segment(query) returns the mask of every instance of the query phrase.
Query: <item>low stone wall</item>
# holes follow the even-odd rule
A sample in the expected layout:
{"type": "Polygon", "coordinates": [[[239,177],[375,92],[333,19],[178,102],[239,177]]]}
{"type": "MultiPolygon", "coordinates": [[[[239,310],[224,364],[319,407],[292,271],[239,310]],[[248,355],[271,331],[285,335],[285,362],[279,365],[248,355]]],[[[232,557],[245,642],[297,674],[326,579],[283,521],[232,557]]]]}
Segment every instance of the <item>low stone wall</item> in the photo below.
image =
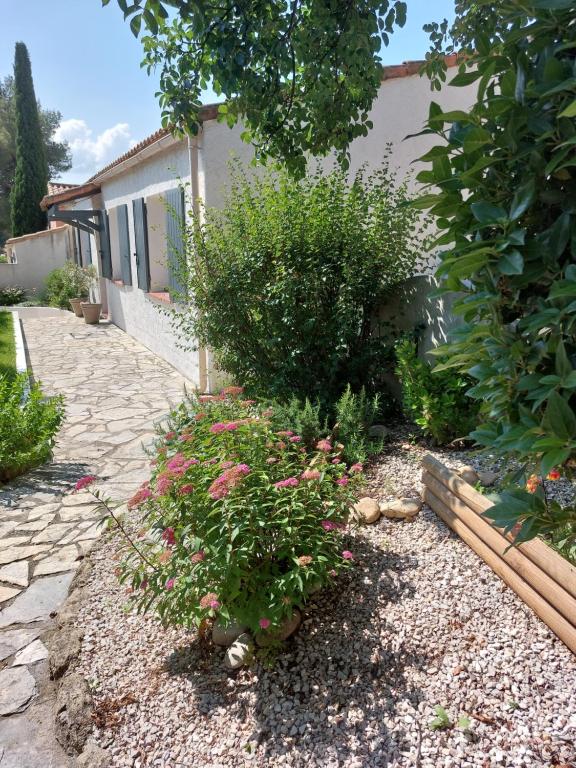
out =
{"type": "Polygon", "coordinates": [[[42,290],[46,278],[51,271],[63,265],[68,259],[73,257],[73,250],[71,227],[67,225],[60,227],[11,239],[6,242],[7,263],[0,263],[0,288],[19,286],[31,294],[42,290]]]}

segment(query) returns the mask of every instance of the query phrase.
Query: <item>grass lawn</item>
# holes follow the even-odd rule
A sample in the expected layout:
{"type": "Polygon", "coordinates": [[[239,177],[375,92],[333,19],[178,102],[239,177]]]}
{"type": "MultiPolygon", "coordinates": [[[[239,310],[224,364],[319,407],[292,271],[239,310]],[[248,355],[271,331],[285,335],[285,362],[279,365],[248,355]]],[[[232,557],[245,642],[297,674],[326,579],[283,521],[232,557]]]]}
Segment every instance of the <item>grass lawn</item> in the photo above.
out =
{"type": "Polygon", "coordinates": [[[7,375],[11,377],[15,376],[16,372],[15,364],[16,362],[12,312],[0,311],[0,375],[7,375]]]}

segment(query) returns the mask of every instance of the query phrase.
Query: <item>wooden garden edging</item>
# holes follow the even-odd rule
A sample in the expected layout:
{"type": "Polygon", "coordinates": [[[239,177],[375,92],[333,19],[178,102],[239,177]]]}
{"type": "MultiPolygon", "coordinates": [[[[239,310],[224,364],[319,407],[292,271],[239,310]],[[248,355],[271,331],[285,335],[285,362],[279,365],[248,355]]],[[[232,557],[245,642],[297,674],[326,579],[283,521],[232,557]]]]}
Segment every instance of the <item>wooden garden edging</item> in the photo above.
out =
{"type": "Polygon", "coordinates": [[[489,500],[431,455],[427,455],[423,460],[424,501],[487,563],[550,628],[566,645],[576,655],[576,568],[548,546],[541,540],[533,540],[509,549],[511,539],[496,528],[481,514],[493,505],[489,500]]]}

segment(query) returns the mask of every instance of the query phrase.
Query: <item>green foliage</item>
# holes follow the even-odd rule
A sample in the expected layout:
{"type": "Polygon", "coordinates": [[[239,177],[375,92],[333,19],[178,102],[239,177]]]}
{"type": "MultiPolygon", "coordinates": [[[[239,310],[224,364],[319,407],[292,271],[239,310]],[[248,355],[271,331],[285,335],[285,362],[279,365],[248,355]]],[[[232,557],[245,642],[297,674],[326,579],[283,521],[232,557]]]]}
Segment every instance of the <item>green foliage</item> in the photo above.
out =
{"type": "Polygon", "coordinates": [[[332,431],[343,446],[343,455],[346,461],[351,463],[364,462],[370,455],[378,452],[381,448],[381,441],[369,439],[369,430],[380,411],[380,396],[368,397],[364,386],[358,394],[354,393],[348,384],[348,386],[335,405],[335,425],[332,431]]]}
{"type": "Polygon", "coordinates": [[[276,430],[253,402],[239,400],[241,388],[231,387],[220,396],[191,397],[172,414],[169,430],[158,442],[151,483],[144,485],[129,503],[129,507],[143,505],[145,529],[126,557],[121,578],[132,584],[131,603],[138,611],[156,610],[164,622],[191,626],[216,615],[226,622],[234,619],[256,631],[262,628],[275,629],[297,607],[302,607],[312,589],[331,582],[353,559],[341,540],[357,480],[356,469],[347,470],[344,462],[331,463],[340,456],[328,440],[321,441],[311,457],[302,446],[301,436],[276,430]]]}
{"type": "Polygon", "coordinates": [[[49,459],[54,445],[56,435],[64,416],[63,398],[59,396],[50,398],[44,396],[38,383],[33,384],[28,394],[29,381],[26,374],[20,374],[13,378],[0,375],[0,482],[6,482],[49,459]]]}
{"type": "Polygon", "coordinates": [[[416,342],[405,337],[396,347],[397,368],[396,373],[401,382],[403,407],[407,416],[422,429],[424,435],[431,437],[438,444],[442,445],[467,436],[477,424],[479,406],[465,394],[474,382],[470,378],[452,370],[435,371],[429,364],[418,356],[416,342]]]}
{"type": "Polygon", "coordinates": [[[82,267],[71,261],[67,261],[64,266],[54,269],[45,280],[44,297],[47,305],[70,310],[70,299],[77,298],[87,298],[92,283],[96,276],[96,272],[94,266],[82,267]]]}
{"type": "Polygon", "coordinates": [[[14,103],[16,131],[16,160],[13,186],[10,195],[12,236],[16,237],[44,229],[46,225],[46,214],[40,208],[40,202],[47,192],[48,170],[36,98],[34,92],[30,62],[26,46],[22,43],[16,43],[14,67],[14,103]]]}
{"type": "Polygon", "coordinates": [[[2,311],[0,313],[0,375],[4,375],[8,377],[13,377],[16,373],[16,365],[15,342],[12,312],[2,311]]]}
{"type": "Polygon", "coordinates": [[[275,429],[282,430],[290,430],[302,437],[303,444],[308,450],[312,450],[318,441],[328,433],[327,417],[321,415],[321,407],[319,403],[312,404],[307,397],[303,402],[296,397],[292,397],[288,402],[272,401],[270,411],[270,420],[275,429]]]}
{"type": "Polygon", "coordinates": [[[434,719],[429,723],[429,728],[432,730],[445,730],[452,727],[452,722],[446,710],[441,706],[437,704],[434,709],[436,715],[434,719]]]}
{"type": "Polygon", "coordinates": [[[16,286],[7,286],[0,289],[0,306],[12,306],[20,303],[25,300],[26,294],[23,288],[16,286]]]}
{"type": "Polygon", "coordinates": [[[198,116],[202,92],[209,82],[216,94],[227,100],[220,108],[220,119],[232,126],[240,120],[245,128],[243,139],[253,142],[261,159],[271,156],[288,164],[295,171],[304,176],[307,155],[320,156],[335,148],[345,159],[350,142],[373,127],[368,115],[381,83],[381,44],[387,45],[394,28],[405,24],[406,3],[399,0],[370,0],[326,3],[322,0],[248,0],[242,3],[226,0],[212,5],[199,0],[117,0],[136,37],[142,32],[145,67],[160,70],[160,100],[163,124],[195,134],[200,130],[198,116]]]}
{"type": "Polygon", "coordinates": [[[369,175],[360,171],[350,186],[341,170],[324,176],[319,172],[297,182],[284,171],[249,179],[235,166],[229,193],[223,209],[207,209],[205,219],[185,232],[186,247],[179,257],[178,279],[191,301],[174,315],[183,340],[197,340],[214,350],[220,367],[257,394],[287,400],[292,396],[331,406],[349,382],[353,389],[381,390],[381,375],[391,357],[391,345],[374,319],[390,292],[411,274],[420,249],[419,217],[405,205],[409,198],[405,185],[398,185],[386,162],[379,170],[369,175]]]}
{"type": "MultiPolygon", "coordinates": [[[[427,130],[442,140],[422,158],[432,166],[418,177],[433,188],[418,204],[432,211],[442,232],[436,243],[444,248],[439,274],[445,289],[463,294],[454,309],[464,320],[447,352],[451,358],[445,365],[470,375],[477,381],[470,394],[483,403],[484,422],[473,434],[478,444],[496,453],[519,460],[524,468],[524,480],[531,472],[544,477],[554,465],[571,478],[576,461],[576,196],[575,150],[576,146],[574,45],[576,38],[572,0],[529,0],[525,3],[503,0],[496,5],[482,0],[467,12],[464,3],[460,4],[462,15],[454,32],[455,44],[466,53],[452,86],[478,83],[478,98],[470,113],[444,112],[436,103],[431,106],[427,130]]],[[[568,526],[576,537],[576,509],[563,510],[545,500],[541,487],[536,494],[520,491],[492,510],[496,524],[516,529],[515,522],[523,523],[516,541],[568,526]]]]}

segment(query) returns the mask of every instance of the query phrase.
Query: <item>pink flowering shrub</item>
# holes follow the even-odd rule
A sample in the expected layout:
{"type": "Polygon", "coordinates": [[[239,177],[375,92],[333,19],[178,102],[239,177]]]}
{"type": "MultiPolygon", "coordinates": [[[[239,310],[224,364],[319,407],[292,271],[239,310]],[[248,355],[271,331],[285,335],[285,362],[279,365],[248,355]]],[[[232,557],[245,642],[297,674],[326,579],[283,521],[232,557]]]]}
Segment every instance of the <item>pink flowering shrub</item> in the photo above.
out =
{"type": "Polygon", "coordinates": [[[122,580],[131,583],[130,599],[137,610],[156,609],[163,621],[188,626],[218,616],[226,622],[234,619],[256,631],[276,628],[295,608],[303,605],[313,587],[326,584],[353,564],[344,542],[349,512],[360,476],[361,466],[347,467],[330,441],[324,439],[313,452],[304,450],[296,434],[279,432],[254,402],[240,399],[241,390],[231,387],[220,396],[190,398],[171,415],[170,431],[159,439],[150,479],[131,499],[128,507],[140,509],[145,524],[122,566],[122,580]]]}

